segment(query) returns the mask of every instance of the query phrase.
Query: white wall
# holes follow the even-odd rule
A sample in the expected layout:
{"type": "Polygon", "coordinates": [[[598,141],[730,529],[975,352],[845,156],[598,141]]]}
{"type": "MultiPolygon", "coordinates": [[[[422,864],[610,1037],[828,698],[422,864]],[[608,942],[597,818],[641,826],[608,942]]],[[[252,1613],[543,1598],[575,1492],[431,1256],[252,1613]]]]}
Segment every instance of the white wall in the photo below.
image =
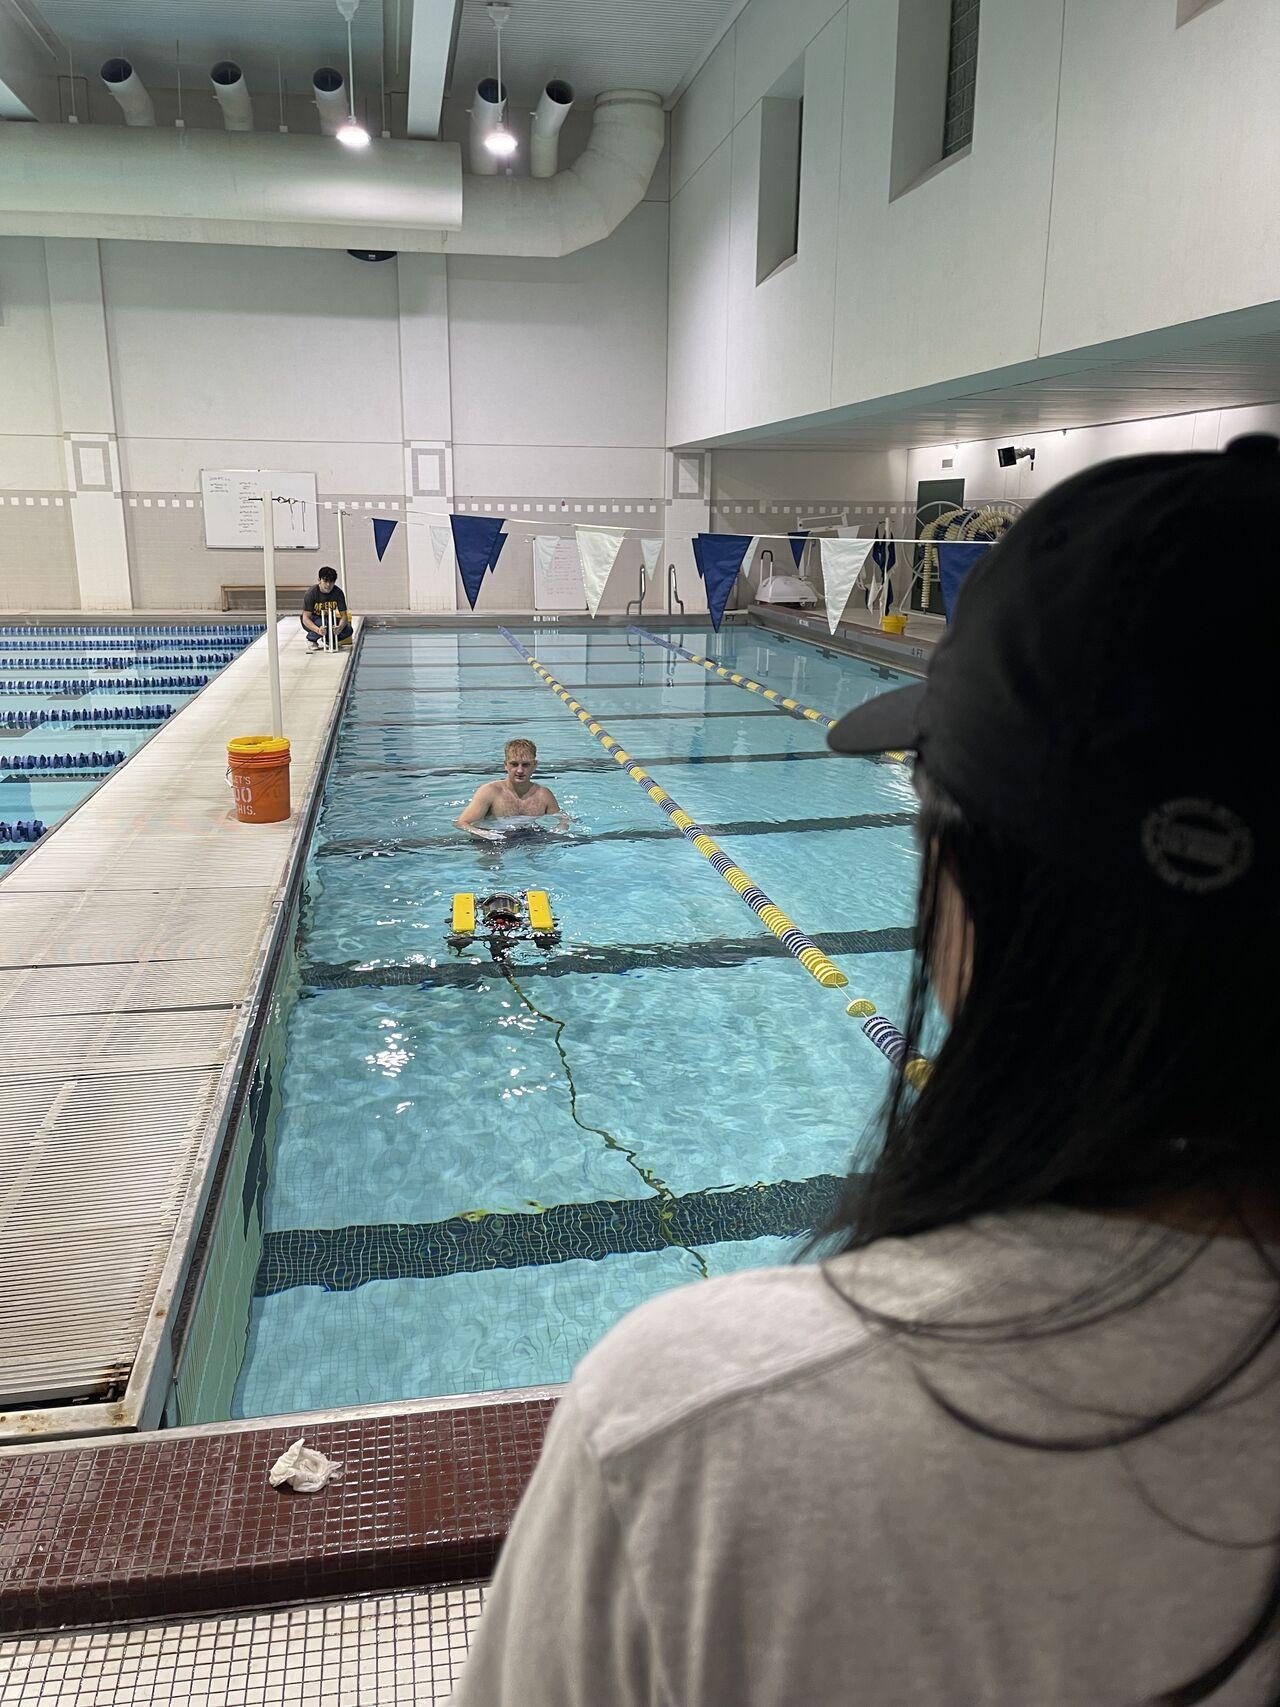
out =
{"type": "MultiPolygon", "coordinates": [[[[262,571],[257,554],[206,549],[199,500],[200,470],[228,466],[314,470],[321,501],[321,550],[278,559],[280,582],[304,584],[335,554],[336,503],[356,508],[347,525],[349,590],[355,609],[456,608],[461,586],[438,572],[428,546],[427,513],[487,506],[526,520],[616,522],[664,531],[667,203],[649,199],[609,239],[560,262],[410,255],[372,266],[336,252],[123,242],[52,247],[37,239],[0,239],[0,607],[30,609],[96,604],[112,570],[136,608],[219,609],[222,585],[256,583],[262,571]],[[113,474],[106,491],[75,490],[79,476],[63,440],[90,428],[103,439],[113,474]],[[95,333],[106,365],[93,395],[80,397],[71,334],[95,333]],[[404,518],[381,565],[374,556],[370,520],[380,513],[404,518]],[[63,301],[49,279],[76,275],[63,301]],[[119,539],[118,566],[107,548],[113,524],[119,539]]],[[[485,593],[511,610],[532,606],[530,551],[513,543],[502,575],[485,593]]],[[[635,591],[621,569],[604,608],[621,607],[635,591]]]]}
{"type": "Polygon", "coordinates": [[[751,0],[672,113],[669,442],[685,444],[923,387],[1280,298],[1280,222],[1271,217],[1280,162],[1274,91],[1280,81],[1280,7],[1272,0],[1219,0],[1179,29],[1171,0],[983,0],[973,143],[890,199],[899,0],[751,0]],[[805,62],[805,137],[797,259],[757,286],[754,275],[760,101],[776,78],[802,54],[805,62]]]}
{"type": "Polygon", "coordinates": [[[1235,437],[1254,432],[1280,433],[1280,403],[1267,406],[1210,411],[1095,427],[1019,435],[1018,444],[1036,449],[1034,470],[1026,459],[1010,469],[999,469],[996,454],[998,440],[974,441],[913,449],[906,458],[907,498],[913,509],[917,482],[942,478],[964,478],[967,499],[1009,499],[1026,505],[1058,483],[1100,461],[1121,456],[1222,449],[1235,437]]]}

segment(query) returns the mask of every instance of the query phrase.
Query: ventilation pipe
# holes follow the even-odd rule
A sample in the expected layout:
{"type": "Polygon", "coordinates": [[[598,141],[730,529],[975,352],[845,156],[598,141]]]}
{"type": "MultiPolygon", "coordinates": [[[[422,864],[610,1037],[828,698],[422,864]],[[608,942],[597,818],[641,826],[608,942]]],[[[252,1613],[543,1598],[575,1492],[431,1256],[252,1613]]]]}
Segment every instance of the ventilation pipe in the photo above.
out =
{"type": "Polygon", "coordinates": [[[210,73],[215,98],[220,106],[226,131],[246,132],[254,129],[251,98],[240,66],[230,61],[223,61],[214,65],[210,73]]]}
{"type": "Polygon", "coordinates": [[[643,199],[662,149],[666,129],[662,100],[654,93],[623,90],[599,96],[587,145],[571,165],[550,178],[464,176],[457,143],[388,140],[371,156],[333,147],[325,137],[257,133],[232,139],[217,131],[111,128],[26,124],[7,127],[0,185],[0,235],[201,242],[279,247],[559,257],[608,237],[643,199]]]}
{"type": "Polygon", "coordinates": [[[482,79],[475,90],[470,115],[469,165],[472,174],[482,176],[497,175],[499,162],[498,157],[485,146],[486,139],[502,122],[506,89],[500,89],[496,77],[482,79]]]}
{"type": "Polygon", "coordinates": [[[321,132],[327,137],[335,137],[348,117],[349,111],[345,80],[341,72],[331,67],[322,67],[313,74],[312,83],[314,101],[318,112],[321,132]]]}
{"type": "Polygon", "coordinates": [[[152,99],[129,61],[123,58],[112,58],[102,65],[100,75],[105,86],[120,106],[128,127],[155,127],[155,114],[152,99]]]}
{"type": "Polygon", "coordinates": [[[534,178],[551,178],[557,173],[559,133],[575,99],[573,88],[564,80],[553,80],[544,87],[533,116],[530,152],[530,169],[534,178]]]}

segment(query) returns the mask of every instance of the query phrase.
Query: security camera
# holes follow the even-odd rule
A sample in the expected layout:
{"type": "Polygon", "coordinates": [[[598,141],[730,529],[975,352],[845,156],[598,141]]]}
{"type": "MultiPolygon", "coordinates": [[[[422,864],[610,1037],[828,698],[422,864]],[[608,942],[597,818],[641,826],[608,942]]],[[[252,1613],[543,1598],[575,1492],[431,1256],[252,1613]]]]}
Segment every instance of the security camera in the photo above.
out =
{"type": "Polygon", "coordinates": [[[1019,459],[1029,459],[1031,467],[1034,471],[1035,459],[1035,449],[1031,447],[1016,447],[1011,445],[997,448],[998,465],[1002,468],[1014,467],[1019,459]]]}
{"type": "Polygon", "coordinates": [[[348,249],[347,253],[353,258],[370,263],[376,263],[385,261],[395,258],[398,252],[390,251],[363,249],[348,249]]]}

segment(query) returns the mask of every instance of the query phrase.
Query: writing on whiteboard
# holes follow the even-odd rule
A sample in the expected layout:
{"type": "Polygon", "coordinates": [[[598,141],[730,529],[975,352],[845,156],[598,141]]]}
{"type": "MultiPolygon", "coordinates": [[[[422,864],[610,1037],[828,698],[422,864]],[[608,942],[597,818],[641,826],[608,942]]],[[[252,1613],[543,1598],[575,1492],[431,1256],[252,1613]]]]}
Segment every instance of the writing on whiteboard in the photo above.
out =
{"type": "Polygon", "coordinates": [[[575,536],[536,535],[533,540],[534,572],[534,611],[584,611],[588,609],[580,559],[575,536]]]}
{"type": "Polygon", "coordinates": [[[256,469],[202,470],[201,479],[206,546],[216,549],[261,549],[263,542],[263,493],[269,491],[273,498],[273,535],[276,549],[319,549],[318,511],[315,476],[311,473],[256,469]]]}

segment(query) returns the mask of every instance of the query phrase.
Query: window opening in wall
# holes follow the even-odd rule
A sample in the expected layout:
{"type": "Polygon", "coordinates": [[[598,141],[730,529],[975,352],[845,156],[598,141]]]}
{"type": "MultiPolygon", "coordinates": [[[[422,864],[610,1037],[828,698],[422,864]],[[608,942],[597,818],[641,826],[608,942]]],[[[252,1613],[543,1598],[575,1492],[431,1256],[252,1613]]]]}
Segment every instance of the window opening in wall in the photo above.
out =
{"type": "Polygon", "coordinates": [[[980,0],[951,0],[949,48],[942,153],[944,159],[970,145],[974,127],[980,0]]]}
{"type": "Polygon", "coordinates": [[[897,35],[890,165],[889,196],[892,201],[967,151],[973,135],[980,0],[898,0],[897,35]]]}
{"type": "Polygon", "coordinates": [[[757,285],[763,282],[785,262],[798,255],[803,147],[804,63],[801,58],[776,83],[761,103],[759,181],[757,224],[757,285]]]}

